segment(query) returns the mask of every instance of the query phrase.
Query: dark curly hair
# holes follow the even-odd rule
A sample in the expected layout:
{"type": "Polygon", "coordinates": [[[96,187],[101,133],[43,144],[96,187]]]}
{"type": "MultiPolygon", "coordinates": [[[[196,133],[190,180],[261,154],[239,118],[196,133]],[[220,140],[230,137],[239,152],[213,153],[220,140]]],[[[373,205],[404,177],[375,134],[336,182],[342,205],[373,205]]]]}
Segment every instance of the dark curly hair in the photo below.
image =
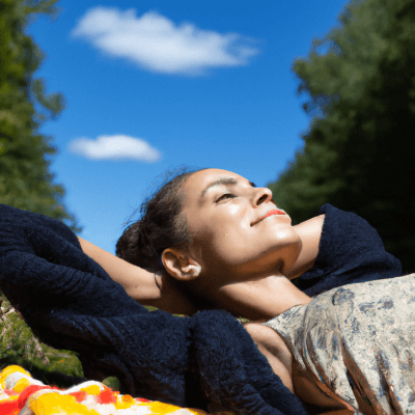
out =
{"type": "Polygon", "coordinates": [[[186,219],[181,214],[185,194],[179,190],[189,176],[202,169],[182,172],[166,183],[149,199],[142,204],[140,209],[141,219],[126,228],[116,244],[116,256],[151,272],[164,273],[165,269],[161,259],[162,252],[167,248],[174,247],[187,248],[191,242],[191,238],[186,219]]]}

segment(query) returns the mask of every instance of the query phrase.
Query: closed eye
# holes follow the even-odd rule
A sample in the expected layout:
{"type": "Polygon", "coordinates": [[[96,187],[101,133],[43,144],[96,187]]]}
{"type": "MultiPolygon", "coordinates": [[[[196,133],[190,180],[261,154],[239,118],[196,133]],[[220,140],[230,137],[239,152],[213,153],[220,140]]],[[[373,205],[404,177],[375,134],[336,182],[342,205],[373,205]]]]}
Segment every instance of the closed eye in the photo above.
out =
{"type": "Polygon", "coordinates": [[[216,198],[216,203],[224,199],[231,198],[233,198],[237,196],[235,195],[230,193],[226,193],[222,195],[217,199],[216,198]]]}

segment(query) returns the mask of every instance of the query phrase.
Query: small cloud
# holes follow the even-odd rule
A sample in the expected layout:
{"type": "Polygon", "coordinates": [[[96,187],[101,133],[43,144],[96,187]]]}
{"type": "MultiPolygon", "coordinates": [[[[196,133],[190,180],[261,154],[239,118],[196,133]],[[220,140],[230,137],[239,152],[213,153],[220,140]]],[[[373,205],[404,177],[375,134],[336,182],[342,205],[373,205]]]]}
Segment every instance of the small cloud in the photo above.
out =
{"type": "Polygon", "coordinates": [[[73,153],[78,154],[87,158],[95,160],[125,160],[129,159],[146,162],[157,162],[161,157],[161,153],[156,149],[151,146],[144,140],[124,135],[115,135],[111,136],[100,136],[95,140],[87,138],[81,138],[73,140],[69,145],[69,151],[73,153]]]}
{"type": "Polygon", "coordinates": [[[172,74],[179,74],[202,75],[207,68],[246,65],[251,57],[259,53],[257,48],[252,47],[253,40],[235,33],[228,33],[222,34],[214,31],[199,29],[194,24],[186,23],[176,24],[167,18],[154,11],[148,12],[137,18],[135,9],[123,11],[116,8],[96,7],[86,12],[71,33],[73,37],[83,38],[87,40],[100,50],[110,56],[125,58],[150,71],[172,74]]]}

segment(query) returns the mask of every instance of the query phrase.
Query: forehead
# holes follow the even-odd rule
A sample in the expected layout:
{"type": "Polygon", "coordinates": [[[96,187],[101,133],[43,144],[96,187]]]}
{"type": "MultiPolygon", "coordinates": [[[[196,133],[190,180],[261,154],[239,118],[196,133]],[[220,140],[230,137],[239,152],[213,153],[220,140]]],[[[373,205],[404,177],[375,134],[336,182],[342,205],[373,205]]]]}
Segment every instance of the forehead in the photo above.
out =
{"type": "Polygon", "coordinates": [[[198,200],[207,186],[222,179],[233,179],[239,182],[244,183],[248,181],[245,178],[235,173],[226,170],[218,169],[206,169],[197,172],[193,174],[187,179],[182,188],[186,195],[186,199],[188,202],[193,201],[198,201],[198,200]]]}
{"type": "Polygon", "coordinates": [[[247,181],[246,179],[239,175],[230,171],[219,169],[206,169],[197,172],[190,176],[186,182],[184,187],[188,190],[199,191],[200,194],[206,186],[215,181],[222,179],[231,178],[243,182],[247,181]]]}

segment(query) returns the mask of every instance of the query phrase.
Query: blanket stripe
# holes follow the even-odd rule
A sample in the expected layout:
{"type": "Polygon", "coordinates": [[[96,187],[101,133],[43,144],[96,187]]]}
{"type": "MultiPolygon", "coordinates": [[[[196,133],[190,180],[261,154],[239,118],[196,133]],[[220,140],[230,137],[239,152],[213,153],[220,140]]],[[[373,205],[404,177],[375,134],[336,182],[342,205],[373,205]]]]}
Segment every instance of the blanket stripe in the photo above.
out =
{"type": "MultiPolygon", "coordinates": [[[[182,408],[174,405],[132,396],[127,394],[123,395],[96,381],[87,381],[67,389],[62,389],[44,384],[38,380],[33,379],[30,373],[18,365],[11,365],[3,369],[0,373],[0,415],[7,415],[131,415],[174,415],[206,415],[206,412],[198,409],[182,408]]],[[[230,415],[235,414],[230,412],[221,412],[222,415],[230,415]]]]}

